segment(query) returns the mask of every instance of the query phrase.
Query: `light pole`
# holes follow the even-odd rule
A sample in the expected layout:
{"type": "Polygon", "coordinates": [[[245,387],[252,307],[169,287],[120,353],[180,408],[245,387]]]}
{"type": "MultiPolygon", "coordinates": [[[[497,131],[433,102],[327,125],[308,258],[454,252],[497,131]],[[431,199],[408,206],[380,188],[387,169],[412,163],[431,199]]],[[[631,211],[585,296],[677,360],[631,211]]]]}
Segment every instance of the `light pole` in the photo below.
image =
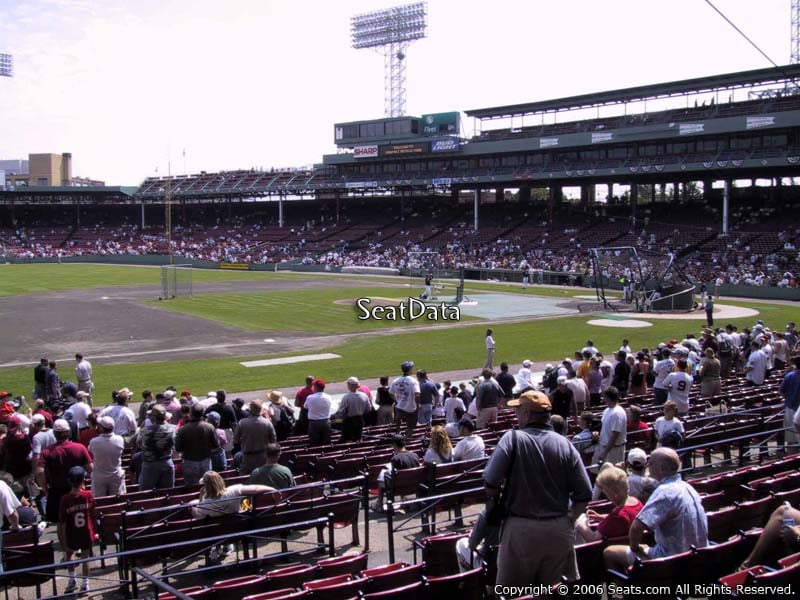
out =
{"type": "Polygon", "coordinates": [[[384,76],[385,90],[384,113],[386,117],[404,117],[406,108],[405,95],[405,66],[406,50],[412,41],[426,37],[427,17],[427,3],[419,2],[355,16],[351,20],[351,28],[352,47],[356,49],[373,48],[383,55],[385,60],[385,71],[384,76]]]}

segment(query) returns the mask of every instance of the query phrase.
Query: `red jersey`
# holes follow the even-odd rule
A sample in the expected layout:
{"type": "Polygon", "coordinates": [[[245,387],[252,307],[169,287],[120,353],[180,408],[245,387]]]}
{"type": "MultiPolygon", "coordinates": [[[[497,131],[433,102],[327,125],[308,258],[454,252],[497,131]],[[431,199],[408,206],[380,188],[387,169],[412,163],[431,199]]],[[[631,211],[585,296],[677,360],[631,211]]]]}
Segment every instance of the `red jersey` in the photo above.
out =
{"type": "Polygon", "coordinates": [[[87,490],[82,490],[76,493],[69,492],[62,497],[59,507],[59,522],[65,524],[65,542],[71,550],[81,550],[91,548],[95,539],[94,522],[95,503],[92,493],[87,490]]]}
{"type": "Polygon", "coordinates": [[[295,405],[299,408],[303,408],[307,397],[313,393],[313,388],[307,386],[302,388],[296,393],[295,400],[295,405]]]}
{"type": "Polygon", "coordinates": [[[47,480],[50,488],[55,491],[68,491],[67,476],[71,467],[78,466],[87,467],[92,461],[87,448],[80,444],[68,440],[45,449],[42,454],[47,480]]]}

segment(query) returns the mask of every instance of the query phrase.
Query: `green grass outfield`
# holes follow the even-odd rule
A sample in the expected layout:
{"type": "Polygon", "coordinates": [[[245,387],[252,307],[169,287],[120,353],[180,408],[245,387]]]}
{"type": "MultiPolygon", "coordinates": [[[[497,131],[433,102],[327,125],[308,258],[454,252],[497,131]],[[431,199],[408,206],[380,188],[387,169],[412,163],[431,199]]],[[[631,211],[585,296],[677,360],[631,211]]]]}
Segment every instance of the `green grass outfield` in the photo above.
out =
{"type": "MultiPolygon", "coordinates": [[[[190,389],[198,395],[220,387],[236,391],[300,385],[306,374],[340,381],[351,375],[370,377],[398,373],[400,362],[410,359],[432,372],[474,368],[478,371],[485,354],[483,342],[487,321],[475,323],[465,322],[450,328],[419,327],[387,336],[358,335],[339,345],[317,348],[314,352],[331,352],[341,355],[342,359],[255,368],[242,368],[240,361],[276,357],[261,355],[182,361],[95,365],[96,396],[102,403],[115,388],[127,386],[138,392],[145,388],[162,389],[169,385],[190,389]]],[[[585,315],[493,325],[497,342],[497,359],[517,363],[527,358],[535,360],[556,360],[570,355],[591,337],[599,348],[608,351],[618,348],[623,337],[630,339],[632,347],[652,346],[670,338],[681,338],[689,331],[699,333],[705,321],[701,313],[696,320],[652,320],[654,326],[641,329],[619,329],[590,326],[585,323],[598,315],[585,315]]],[[[117,285],[154,285],[159,283],[158,270],[135,267],[80,265],[14,265],[12,270],[0,265],[0,289],[4,295],[45,291],[117,285]]],[[[358,287],[296,293],[304,303],[293,318],[306,320],[312,311],[327,311],[332,306],[350,312],[352,307],[332,305],[331,298],[354,298],[358,287]]],[[[782,329],[787,320],[798,320],[798,309],[792,305],[757,302],[728,301],[723,298],[721,302],[757,309],[770,327],[782,329]]],[[[241,281],[295,278],[301,281],[318,277],[309,275],[194,270],[194,281],[241,281]]],[[[592,294],[585,288],[522,288],[505,284],[467,284],[467,291],[487,290],[538,295],[569,297],[592,294]]],[[[28,395],[32,386],[32,364],[28,367],[0,369],[0,388],[28,395]]],[[[224,322],[218,311],[227,311],[228,305],[208,298],[199,311],[224,322]]],[[[369,290],[375,297],[399,294],[398,289],[369,290]]],[[[751,326],[759,316],[731,321],[741,328],[751,326]]],[[[408,278],[388,279],[404,287],[408,278]]],[[[262,292],[238,295],[260,299],[262,292]]],[[[290,291],[263,292],[283,297],[290,291]]],[[[369,289],[369,279],[363,278],[364,289],[369,289]]],[[[345,331],[340,323],[333,331],[345,331]]],[[[192,298],[178,301],[192,304],[192,298]]]]}

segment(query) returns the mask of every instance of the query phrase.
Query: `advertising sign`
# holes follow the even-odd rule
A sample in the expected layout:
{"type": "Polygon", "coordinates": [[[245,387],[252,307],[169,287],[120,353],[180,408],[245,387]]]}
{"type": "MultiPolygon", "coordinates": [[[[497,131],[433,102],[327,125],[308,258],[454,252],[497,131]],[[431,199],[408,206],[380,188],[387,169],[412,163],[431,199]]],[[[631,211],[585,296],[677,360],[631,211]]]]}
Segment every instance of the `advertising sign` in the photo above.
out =
{"type": "Polygon", "coordinates": [[[592,144],[596,143],[613,141],[613,132],[606,132],[596,133],[592,132],[591,135],[591,142],[592,144]]]}
{"type": "Polygon", "coordinates": [[[424,153],[429,151],[429,143],[425,142],[419,143],[396,144],[388,145],[384,145],[380,146],[380,156],[399,156],[424,153]]]}
{"type": "Polygon", "coordinates": [[[539,148],[545,148],[558,146],[559,142],[559,138],[539,138],[539,148]]]}
{"type": "Polygon", "coordinates": [[[354,158],[374,158],[379,156],[379,150],[377,145],[366,145],[364,146],[358,146],[354,147],[354,158]]]}
{"type": "Polygon", "coordinates": [[[704,132],[705,124],[703,123],[680,123],[679,126],[679,135],[689,135],[696,134],[704,132]]]}
{"type": "Polygon", "coordinates": [[[775,125],[775,116],[757,116],[753,117],[746,117],[746,129],[753,129],[765,127],[771,127],[775,125]]]}
{"type": "Polygon", "coordinates": [[[438,152],[455,152],[460,150],[460,145],[458,139],[449,138],[445,139],[437,140],[433,141],[431,147],[431,152],[435,153],[438,152]]]}
{"type": "Polygon", "coordinates": [[[445,113],[435,113],[422,115],[422,131],[423,135],[430,135],[449,134],[458,135],[460,128],[460,114],[457,112],[447,112],[445,113]]]}

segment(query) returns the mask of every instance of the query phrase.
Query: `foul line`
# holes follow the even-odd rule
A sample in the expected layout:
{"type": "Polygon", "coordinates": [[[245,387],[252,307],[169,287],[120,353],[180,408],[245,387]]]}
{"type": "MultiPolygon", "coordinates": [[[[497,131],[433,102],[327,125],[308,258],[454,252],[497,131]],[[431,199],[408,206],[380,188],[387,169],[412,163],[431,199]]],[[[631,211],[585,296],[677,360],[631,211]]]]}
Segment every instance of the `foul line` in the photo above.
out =
{"type": "Polygon", "coordinates": [[[341,358],[340,355],[329,353],[323,353],[321,354],[316,354],[296,356],[271,359],[265,359],[261,360],[240,362],[241,365],[248,368],[288,364],[312,361],[334,359],[341,358]]]}

